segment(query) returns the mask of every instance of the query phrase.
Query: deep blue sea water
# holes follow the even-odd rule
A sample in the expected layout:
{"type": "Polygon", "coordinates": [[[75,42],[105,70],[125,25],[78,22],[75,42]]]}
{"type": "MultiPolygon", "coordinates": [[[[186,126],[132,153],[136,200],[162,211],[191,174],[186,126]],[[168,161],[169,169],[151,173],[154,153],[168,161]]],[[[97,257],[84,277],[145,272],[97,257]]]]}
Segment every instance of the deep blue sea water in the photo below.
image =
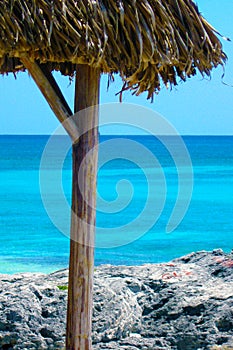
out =
{"type": "MultiPolygon", "coordinates": [[[[149,231],[140,238],[131,243],[117,247],[96,249],[95,264],[126,264],[131,265],[166,261],[193,251],[221,248],[226,251],[230,251],[233,247],[233,137],[189,136],[183,137],[193,163],[194,186],[190,206],[184,218],[176,230],[171,233],[166,233],[166,224],[174,206],[178,192],[177,170],[174,161],[164,146],[152,136],[124,136],[122,140],[129,139],[151,151],[161,164],[167,184],[167,190],[165,206],[158,220],[149,231]]],[[[41,199],[39,181],[39,170],[41,157],[49,136],[0,136],[0,273],[11,273],[29,271],[49,272],[68,266],[69,244],[69,239],[55,227],[48,216],[41,199]]],[[[122,156],[103,165],[98,174],[98,192],[107,203],[105,210],[97,212],[97,225],[108,229],[117,228],[131,222],[140,215],[148,195],[147,182],[143,171],[146,170],[152,180],[152,185],[158,189],[158,197],[161,185],[157,167],[152,165],[149,157],[138,154],[139,164],[137,165],[124,154],[124,147],[118,148],[122,156]],[[124,209],[120,209],[111,214],[111,208],[115,206],[109,202],[117,199],[116,184],[124,178],[131,183],[131,190],[128,183],[123,183],[121,188],[122,204],[132,194],[131,200],[124,209]]],[[[69,152],[64,163],[62,176],[64,191],[69,203],[71,194],[71,152],[69,152]]],[[[147,217],[138,222],[133,231],[128,234],[134,237],[148,218],[152,218],[157,209],[150,205],[146,212],[147,217]]],[[[101,157],[108,156],[114,154],[114,146],[100,147],[101,157]]],[[[118,238],[124,243],[127,233],[119,229],[118,238]]],[[[101,136],[100,141],[104,142],[117,138],[108,136],[101,136]]],[[[63,142],[62,137],[58,141],[59,145],[63,142]]],[[[100,246],[102,236],[98,237],[100,246]]]]}

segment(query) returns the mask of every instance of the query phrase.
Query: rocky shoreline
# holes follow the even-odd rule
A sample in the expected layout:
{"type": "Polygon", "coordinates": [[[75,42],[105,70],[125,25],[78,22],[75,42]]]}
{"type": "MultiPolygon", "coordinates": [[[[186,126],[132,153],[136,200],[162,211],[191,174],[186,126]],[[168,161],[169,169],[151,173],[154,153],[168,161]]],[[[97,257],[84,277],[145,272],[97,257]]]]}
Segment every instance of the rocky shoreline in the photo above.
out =
{"type": "MultiPolygon", "coordinates": [[[[95,273],[93,320],[93,350],[111,349],[116,350],[157,350],[164,349],[168,350],[233,349],[233,252],[227,254],[220,250],[209,252],[204,251],[193,253],[167,263],[138,266],[114,266],[106,265],[97,267],[95,273]]],[[[12,275],[0,275],[0,349],[4,350],[9,349],[51,349],[56,350],[64,348],[67,292],[67,269],[46,275],[41,273],[28,273],[12,275]]]]}

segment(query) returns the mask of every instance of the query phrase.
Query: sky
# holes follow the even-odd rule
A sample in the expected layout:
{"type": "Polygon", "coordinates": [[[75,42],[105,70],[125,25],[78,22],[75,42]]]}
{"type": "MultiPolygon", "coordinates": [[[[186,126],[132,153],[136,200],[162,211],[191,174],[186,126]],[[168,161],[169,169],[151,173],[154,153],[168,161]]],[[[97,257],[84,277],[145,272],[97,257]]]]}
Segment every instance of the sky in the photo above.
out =
{"type": "MultiPolygon", "coordinates": [[[[153,104],[146,100],[146,93],[138,97],[132,96],[129,91],[123,95],[123,103],[133,103],[150,108],[164,116],[177,130],[180,135],[233,135],[233,28],[232,22],[233,14],[233,0],[214,0],[210,1],[198,0],[199,9],[206,19],[223,35],[231,38],[232,42],[222,41],[224,50],[229,58],[225,67],[225,75],[222,82],[223,67],[213,70],[211,79],[204,79],[199,75],[181,83],[171,91],[163,87],[159,95],[155,97],[153,104]]],[[[0,134],[45,134],[50,135],[58,127],[58,122],[30,76],[26,73],[19,73],[16,80],[13,75],[0,77],[0,97],[1,113],[0,134]]],[[[115,81],[107,92],[107,76],[101,76],[101,96],[100,103],[119,102],[119,97],[115,95],[121,88],[122,84],[120,78],[116,76],[115,81]]],[[[74,83],[70,84],[68,78],[56,73],[55,76],[69,104],[73,106],[74,83]]],[[[110,131],[114,133],[114,128],[110,131]]]]}

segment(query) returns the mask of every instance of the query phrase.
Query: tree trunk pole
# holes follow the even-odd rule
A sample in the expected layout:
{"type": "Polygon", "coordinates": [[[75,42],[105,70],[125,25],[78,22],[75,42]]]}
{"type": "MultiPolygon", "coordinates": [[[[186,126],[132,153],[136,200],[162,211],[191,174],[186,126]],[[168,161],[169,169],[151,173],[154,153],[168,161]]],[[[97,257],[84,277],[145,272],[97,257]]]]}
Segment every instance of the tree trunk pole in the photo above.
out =
{"type": "MultiPolygon", "coordinates": [[[[97,161],[98,153],[97,149],[98,141],[98,107],[96,108],[90,108],[85,118],[81,117],[77,119],[77,125],[79,130],[89,130],[81,136],[77,142],[73,144],[73,168],[72,191],[72,205],[71,228],[69,278],[66,343],[66,350],[92,350],[92,344],[91,338],[92,322],[93,292],[94,256],[94,242],[96,213],[95,209],[96,203],[96,191],[97,161]],[[90,157],[86,157],[87,153],[96,146],[94,153],[92,151],[90,157]]],[[[91,106],[98,105],[99,101],[99,89],[100,71],[87,65],[77,65],[77,69],[75,93],[75,113],[91,106]]]]}

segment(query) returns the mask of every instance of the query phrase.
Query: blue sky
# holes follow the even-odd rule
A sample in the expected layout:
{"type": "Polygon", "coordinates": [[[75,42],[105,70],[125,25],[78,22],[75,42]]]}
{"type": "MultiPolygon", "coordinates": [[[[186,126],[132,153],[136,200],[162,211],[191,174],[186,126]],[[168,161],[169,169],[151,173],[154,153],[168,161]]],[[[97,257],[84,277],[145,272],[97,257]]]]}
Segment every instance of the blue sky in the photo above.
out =
{"type": "MultiPolygon", "coordinates": [[[[153,104],[146,100],[146,95],[142,95],[138,97],[133,97],[128,93],[124,93],[123,102],[133,103],[146,106],[158,112],[168,119],[175,127],[180,134],[185,135],[189,135],[193,134],[200,135],[208,134],[213,135],[233,135],[233,86],[233,51],[233,28],[232,24],[233,12],[233,5],[232,0],[214,0],[210,1],[198,0],[199,9],[208,21],[224,35],[231,38],[232,42],[223,41],[224,49],[228,56],[228,60],[225,70],[225,74],[224,81],[232,86],[227,86],[222,83],[221,78],[223,72],[221,67],[213,71],[211,80],[204,79],[200,76],[193,77],[185,83],[181,83],[175,88],[171,92],[164,87],[158,96],[156,96],[153,104]]],[[[0,93],[1,113],[0,134],[51,134],[57,126],[58,122],[41,94],[31,78],[25,72],[17,75],[17,80],[11,75],[0,77],[0,93]]],[[[101,80],[101,103],[112,102],[118,102],[118,97],[114,94],[119,91],[121,87],[121,80],[116,77],[115,83],[111,85],[109,91],[106,91],[107,83],[107,79],[104,75],[101,80]]],[[[55,75],[71,107],[73,103],[74,84],[69,85],[69,81],[67,77],[61,77],[59,73],[55,75]]]]}

